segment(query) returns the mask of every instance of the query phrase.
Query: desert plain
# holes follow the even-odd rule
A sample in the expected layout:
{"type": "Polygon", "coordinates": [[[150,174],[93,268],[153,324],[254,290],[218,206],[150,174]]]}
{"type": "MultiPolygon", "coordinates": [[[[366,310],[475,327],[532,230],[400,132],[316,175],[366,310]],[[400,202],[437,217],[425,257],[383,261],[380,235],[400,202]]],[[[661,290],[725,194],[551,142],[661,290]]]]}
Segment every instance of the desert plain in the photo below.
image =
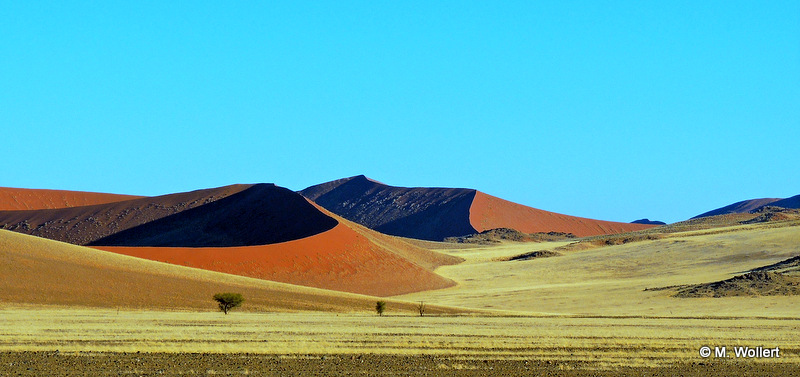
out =
{"type": "MultiPolygon", "coordinates": [[[[475,244],[419,240],[382,234],[337,217],[338,225],[314,236],[263,246],[239,246],[233,249],[100,246],[86,247],[0,229],[0,271],[4,281],[0,293],[0,376],[313,375],[460,375],[471,376],[498,375],[603,376],[632,375],[800,375],[800,302],[796,295],[772,294],[769,282],[755,281],[742,292],[728,287],[686,297],[678,297],[692,286],[728,280],[766,266],[780,265],[791,289],[796,286],[797,266],[779,264],[800,255],[800,221],[794,218],[748,223],[756,214],[736,218],[653,227],[615,235],[601,235],[536,242],[501,240],[475,244]],[[221,291],[241,292],[247,300],[241,307],[224,316],[210,297],[221,291]],[[779,349],[778,357],[748,357],[746,349],[779,349]],[[386,313],[377,316],[374,303],[386,300],[386,313]],[[703,356],[701,347],[710,347],[711,355],[703,356]]],[[[11,210],[41,210],[20,205],[11,210]]]]}

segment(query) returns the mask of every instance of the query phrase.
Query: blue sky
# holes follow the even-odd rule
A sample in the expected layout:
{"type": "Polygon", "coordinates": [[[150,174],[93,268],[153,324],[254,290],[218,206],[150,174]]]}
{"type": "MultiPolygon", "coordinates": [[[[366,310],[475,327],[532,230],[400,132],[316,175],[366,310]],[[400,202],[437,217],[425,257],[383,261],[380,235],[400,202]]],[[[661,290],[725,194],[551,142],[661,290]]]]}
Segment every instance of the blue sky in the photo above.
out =
{"type": "Polygon", "coordinates": [[[269,182],[295,189],[360,173],[391,185],[467,187],[530,206],[573,215],[619,221],[645,217],[673,222],[743,199],[800,195],[798,140],[800,136],[800,6],[797,1],[620,2],[616,1],[411,2],[341,1],[303,2],[70,2],[0,1],[0,117],[3,127],[4,162],[0,171],[0,186],[61,189],[153,195],[238,183],[269,182]]]}

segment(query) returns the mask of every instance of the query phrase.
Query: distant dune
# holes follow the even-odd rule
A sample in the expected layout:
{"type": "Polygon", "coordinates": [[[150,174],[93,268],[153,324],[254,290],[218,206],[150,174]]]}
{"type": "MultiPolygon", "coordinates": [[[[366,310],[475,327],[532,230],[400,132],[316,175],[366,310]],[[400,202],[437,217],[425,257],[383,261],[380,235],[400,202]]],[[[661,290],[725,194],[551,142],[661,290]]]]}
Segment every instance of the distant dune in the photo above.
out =
{"type": "Polygon", "coordinates": [[[712,216],[739,213],[747,213],[760,207],[767,205],[772,205],[774,202],[782,200],[777,198],[763,198],[761,199],[754,199],[737,202],[730,205],[719,208],[703,213],[691,218],[693,219],[712,216]]]}
{"type": "Polygon", "coordinates": [[[661,221],[651,220],[644,218],[645,219],[641,219],[633,221],[631,223],[635,224],[639,224],[658,225],[666,225],[666,223],[661,221]]]}
{"type": "Polygon", "coordinates": [[[37,189],[28,189],[0,187],[0,211],[13,210],[23,210],[56,209],[109,203],[133,199],[141,198],[141,196],[122,195],[90,192],[37,189]]]}
{"type": "Polygon", "coordinates": [[[0,228],[44,238],[80,245],[86,245],[114,234],[201,206],[246,190],[253,185],[232,185],[223,187],[152,197],[147,197],[111,203],[69,208],[22,211],[0,211],[0,228]]]}
{"type": "Polygon", "coordinates": [[[771,206],[775,206],[779,207],[796,209],[800,208],[800,195],[798,195],[785,199],[778,200],[768,204],[771,206]]]}
{"type": "Polygon", "coordinates": [[[475,190],[444,188],[409,188],[384,185],[362,175],[321,184],[304,189],[300,193],[321,206],[338,215],[385,234],[428,240],[440,241],[446,237],[477,233],[469,221],[469,209],[475,194],[475,190]]]}
{"type": "Polygon", "coordinates": [[[477,192],[470,208],[470,222],[478,232],[495,228],[511,228],[526,233],[549,232],[571,233],[579,237],[606,234],[620,233],[651,228],[653,225],[624,223],[590,219],[560,214],[541,210],[525,206],[488,195],[481,192],[477,192]]]}
{"type": "MultiPolygon", "coordinates": [[[[246,299],[244,310],[270,310],[371,311],[375,301],[370,297],[321,290],[177,266],[141,259],[0,230],[0,302],[7,304],[63,305],[123,308],[190,309],[217,310],[211,297],[214,293],[231,291],[242,293],[246,299]]],[[[406,310],[413,309],[407,303],[406,310]]]]}
{"type": "Polygon", "coordinates": [[[315,235],[333,229],[339,223],[329,216],[321,212],[304,198],[291,190],[270,184],[257,184],[220,199],[113,234],[89,243],[88,245],[123,246],[213,247],[245,246],[264,245],[295,240],[315,235]]]}
{"type": "Polygon", "coordinates": [[[304,189],[300,193],[332,212],[382,233],[418,239],[438,241],[448,237],[458,237],[496,228],[510,228],[526,233],[549,232],[561,232],[584,236],[613,233],[644,229],[650,225],[620,223],[574,217],[536,209],[497,198],[472,189],[446,188],[411,188],[388,186],[361,175],[321,184],[304,189]]]}
{"type": "Polygon", "coordinates": [[[297,285],[378,296],[388,296],[449,287],[456,283],[433,272],[439,266],[458,263],[462,259],[441,254],[412,245],[392,235],[438,241],[452,235],[465,235],[496,228],[511,228],[525,233],[558,232],[581,236],[615,233],[648,228],[650,226],[587,219],[547,212],[510,202],[470,189],[444,188],[404,188],[391,186],[360,176],[319,185],[303,191],[314,203],[290,190],[270,184],[235,185],[153,197],[137,198],[116,202],[69,208],[8,211],[0,211],[0,228],[35,236],[171,264],[297,285]]]}

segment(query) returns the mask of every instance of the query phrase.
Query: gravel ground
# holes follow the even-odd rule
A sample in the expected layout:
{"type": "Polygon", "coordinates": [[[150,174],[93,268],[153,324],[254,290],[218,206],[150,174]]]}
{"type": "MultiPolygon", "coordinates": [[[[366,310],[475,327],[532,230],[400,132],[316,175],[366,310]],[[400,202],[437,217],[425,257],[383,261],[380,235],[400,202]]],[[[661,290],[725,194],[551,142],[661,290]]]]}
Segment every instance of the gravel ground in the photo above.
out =
{"type": "Polygon", "coordinates": [[[186,375],[215,376],[417,376],[661,376],[800,376],[800,365],[788,363],[724,362],[696,362],[678,363],[661,367],[622,367],[611,369],[596,369],[601,366],[589,363],[567,362],[452,358],[427,355],[404,356],[396,355],[294,355],[230,354],[192,353],[185,354],[169,353],[76,353],[70,354],[54,352],[0,352],[0,376],[182,376],[186,375]]]}

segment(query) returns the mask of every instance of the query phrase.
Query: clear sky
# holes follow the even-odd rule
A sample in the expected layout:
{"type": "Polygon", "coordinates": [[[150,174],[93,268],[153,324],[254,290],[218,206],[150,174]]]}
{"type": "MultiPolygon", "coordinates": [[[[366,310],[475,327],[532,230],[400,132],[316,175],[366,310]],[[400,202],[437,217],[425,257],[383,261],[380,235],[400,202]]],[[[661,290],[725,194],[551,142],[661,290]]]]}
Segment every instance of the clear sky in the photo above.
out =
{"type": "Polygon", "coordinates": [[[269,182],[297,190],[316,183],[359,174],[396,186],[468,187],[529,206],[572,215],[625,222],[645,217],[673,222],[743,199],[800,195],[800,1],[504,1],[313,1],[180,2],[176,1],[0,1],[0,116],[3,146],[0,186],[60,189],[153,195],[240,183],[269,182]]]}

